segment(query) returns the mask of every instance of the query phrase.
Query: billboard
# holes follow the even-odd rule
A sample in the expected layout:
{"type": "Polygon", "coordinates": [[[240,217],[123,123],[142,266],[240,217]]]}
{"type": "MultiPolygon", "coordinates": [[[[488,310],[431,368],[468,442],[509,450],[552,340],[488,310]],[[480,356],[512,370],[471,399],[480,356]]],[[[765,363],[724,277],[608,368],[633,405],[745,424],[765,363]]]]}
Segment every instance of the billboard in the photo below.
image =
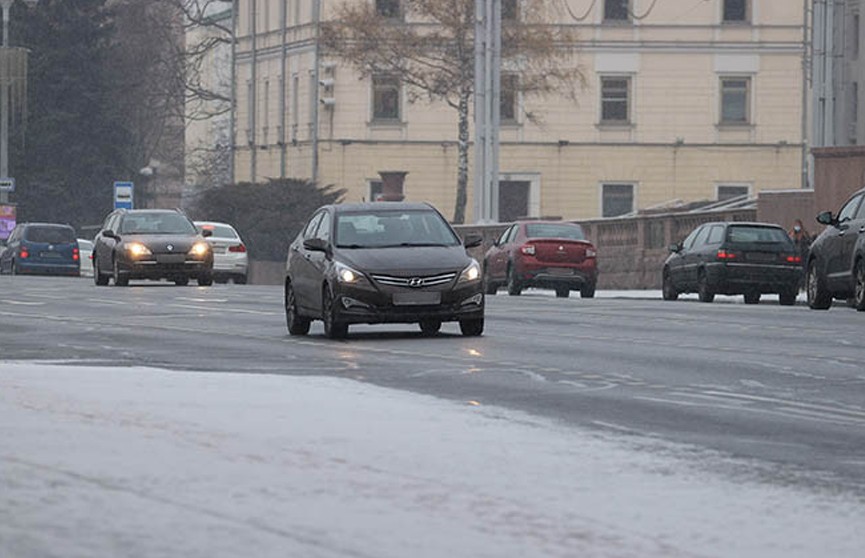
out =
{"type": "Polygon", "coordinates": [[[16,224],[16,206],[3,204],[4,205],[0,205],[0,240],[4,241],[8,238],[16,224]]]}

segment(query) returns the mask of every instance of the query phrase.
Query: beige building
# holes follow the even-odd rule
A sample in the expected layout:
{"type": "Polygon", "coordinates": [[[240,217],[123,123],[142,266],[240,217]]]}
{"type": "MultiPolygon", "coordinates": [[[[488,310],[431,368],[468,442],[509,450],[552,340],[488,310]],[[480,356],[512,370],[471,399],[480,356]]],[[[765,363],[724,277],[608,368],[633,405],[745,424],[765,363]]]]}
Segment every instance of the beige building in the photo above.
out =
{"type": "MultiPolygon", "coordinates": [[[[808,97],[803,72],[807,42],[806,24],[808,3],[791,0],[560,0],[556,24],[571,26],[577,33],[580,65],[588,83],[575,101],[563,97],[513,97],[513,106],[505,106],[500,137],[500,221],[524,215],[560,216],[567,220],[619,215],[642,209],[705,199],[723,199],[766,190],[804,187],[808,97]],[[540,116],[540,123],[529,122],[526,112],[540,116]]],[[[338,0],[236,0],[236,91],[234,181],[260,181],[273,177],[310,178],[349,189],[345,201],[371,200],[381,190],[381,171],[407,171],[403,192],[407,201],[430,201],[446,215],[453,215],[457,180],[457,116],[454,110],[442,104],[410,102],[406,89],[388,79],[361,80],[341,61],[327,57],[317,39],[317,21],[327,20],[338,0]]],[[[382,10],[391,10],[399,0],[370,0],[382,10]]],[[[472,185],[465,215],[471,221],[472,185]]]]}

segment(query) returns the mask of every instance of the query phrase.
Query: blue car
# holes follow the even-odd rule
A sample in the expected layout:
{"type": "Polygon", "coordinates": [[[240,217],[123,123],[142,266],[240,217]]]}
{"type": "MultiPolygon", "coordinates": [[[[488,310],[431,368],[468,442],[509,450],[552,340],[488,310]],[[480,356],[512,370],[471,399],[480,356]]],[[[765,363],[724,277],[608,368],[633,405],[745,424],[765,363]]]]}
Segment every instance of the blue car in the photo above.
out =
{"type": "Polygon", "coordinates": [[[23,223],[16,226],[10,234],[5,247],[0,254],[0,273],[10,273],[14,275],[31,274],[80,276],[80,252],[74,228],[64,224],[40,223],[23,223]]]}

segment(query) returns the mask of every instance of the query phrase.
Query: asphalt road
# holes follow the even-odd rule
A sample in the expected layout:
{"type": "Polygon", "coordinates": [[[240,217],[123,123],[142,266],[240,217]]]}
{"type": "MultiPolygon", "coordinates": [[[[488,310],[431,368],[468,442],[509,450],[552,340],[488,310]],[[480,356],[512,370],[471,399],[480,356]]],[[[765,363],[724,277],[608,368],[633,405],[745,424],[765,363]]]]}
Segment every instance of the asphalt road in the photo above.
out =
{"type": "Polygon", "coordinates": [[[352,326],[347,341],[328,341],[317,321],[307,337],[289,337],[285,327],[280,286],[175,287],[166,283],[135,283],[129,288],[97,287],[88,279],[1,276],[0,281],[0,360],[61,360],[94,364],[147,365],[175,369],[298,375],[333,375],[474,404],[503,406],[581,426],[684,443],[746,459],[772,483],[809,485],[860,496],[865,495],[865,364],[862,333],[865,315],[839,304],[828,312],[812,311],[802,305],[781,308],[775,300],[748,307],[737,297],[705,304],[692,300],[667,301],[631,298],[559,299],[538,291],[511,298],[502,291],[488,299],[485,335],[478,338],[462,338],[456,324],[446,324],[439,335],[426,339],[415,326],[352,326]]]}

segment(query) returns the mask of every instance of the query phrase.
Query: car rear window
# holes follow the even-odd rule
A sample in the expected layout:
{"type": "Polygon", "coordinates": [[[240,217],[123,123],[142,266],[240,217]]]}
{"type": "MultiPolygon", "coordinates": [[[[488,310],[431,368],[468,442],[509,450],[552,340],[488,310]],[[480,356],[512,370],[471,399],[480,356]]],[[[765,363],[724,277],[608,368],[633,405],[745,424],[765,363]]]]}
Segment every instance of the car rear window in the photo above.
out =
{"type": "Polygon", "coordinates": [[[26,228],[24,235],[24,239],[31,242],[40,243],[58,244],[63,243],[72,243],[76,241],[76,236],[74,231],[71,227],[61,226],[32,226],[26,228]]]}
{"type": "Polygon", "coordinates": [[[789,238],[784,230],[775,227],[753,226],[737,225],[728,227],[727,240],[734,243],[790,243],[789,238]]]}
{"type": "Polygon", "coordinates": [[[227,225],[213,224],[202,224],[196,226],[201,230],[208,230],[212,231],[212,238],[236,239],[240,237],[233,228],[227,225]]]}
{"type": "Polygon", "coordinates": [[[536,223],[536,224],[526,224],[526,236],[529,238],[557,238],[575,240],[585,240],[585,235],[582,229],[579,225],[536,223]]]}

